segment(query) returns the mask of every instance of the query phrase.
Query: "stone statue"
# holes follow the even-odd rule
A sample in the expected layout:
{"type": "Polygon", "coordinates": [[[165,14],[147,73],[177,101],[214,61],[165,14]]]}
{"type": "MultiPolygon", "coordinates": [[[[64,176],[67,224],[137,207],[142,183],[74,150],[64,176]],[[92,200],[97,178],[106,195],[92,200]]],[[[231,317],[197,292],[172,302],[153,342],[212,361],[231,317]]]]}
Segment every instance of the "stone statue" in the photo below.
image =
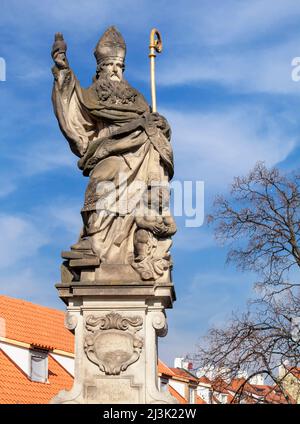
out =
{"type": "MultiPolygon", "coordinates": [[[[167,334],[167,324],[165,310],[172,307],[176,297],[170,271],[172,266],[170,257],[171,237],[177,229],[169,209],[169,181],[173,175],[173,157],[170,142],[170,128],[165,118],[151,110],[143,96],[123,78],[126,47],[123,38],[116,28],[110,27],[105,32],[96,46],[95,53],[97,68],[92,85],[86,89],[82,88],[69,66],[66,54],[67,47],[61,33],[56,34],[52,54],[55,63],[54,70],[53,106],[62,132],[68,141],[72,152],[79,157],[78,166],[89,179],[82,211],[83,227],[78,241],[67,251],[62,252],[63,259],[61,283],[56,284],[60,298],[67,304],[66,327],[75,334],[75,358],[74,383],[71,390],[63,390],[52,399],[51,403],[105,404],[110,403],[177,403],[170,393],[161,391],[158,386],[157,363],[157,339],[167,334]]],[[[153,70],[154,48],[158,53],[162,46],[160,37],[156,46],[154,36],[160,32],[153,28],[150,38],[150,49],[152,92],[152,104],[155,111],[153,70]]]]}
{"type": "Polygon", "coordinates": [[[173,175],[173,155],[170,140],[171,131],[167,120],[158,113],[153,113],[144,97],[124,79],[126,45],[120,32],[114,27],[109,27],[100,39],[94,52],[97,63],[96,74],[90,87],[86,89],[81,87],[69,65],[66,54],[67,46],[61,33],[57,33],[52,50],[54,83],[52,99],[56,116],[61,130],[68,142],[73,153],[79,157],[78,166],[89,179],[82,211],[83,227],[78,242],[72,246],[70,251],[63,252],[62,256],[65,260],[62,266],[62,282],[93,280],[102,281],[132,281],[145,280],[161,282],[170,281],[171,259],[170,255],[171,237],[176,231],[176,226],[169,210],[169,181],[173,175]]]}

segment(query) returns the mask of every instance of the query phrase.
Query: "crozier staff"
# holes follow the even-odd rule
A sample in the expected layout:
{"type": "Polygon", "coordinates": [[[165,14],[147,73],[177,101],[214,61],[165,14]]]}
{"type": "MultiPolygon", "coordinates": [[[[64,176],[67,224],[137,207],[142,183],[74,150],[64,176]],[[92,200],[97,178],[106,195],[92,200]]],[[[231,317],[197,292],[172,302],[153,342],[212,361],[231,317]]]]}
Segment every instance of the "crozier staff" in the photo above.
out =
{"type": "Polygon", "coordinates": [[[156,101],[156,97],[155,76],[155,61],[156,53],[154,52],[161,53],[162,49],[162,41],[160,33],[156,28],[152,28],[150,35],[150,42],[149,46],[150,52],[149,51],[150,65],[151,86],[152,108],[152,112],[157,112],[156,101]]]}

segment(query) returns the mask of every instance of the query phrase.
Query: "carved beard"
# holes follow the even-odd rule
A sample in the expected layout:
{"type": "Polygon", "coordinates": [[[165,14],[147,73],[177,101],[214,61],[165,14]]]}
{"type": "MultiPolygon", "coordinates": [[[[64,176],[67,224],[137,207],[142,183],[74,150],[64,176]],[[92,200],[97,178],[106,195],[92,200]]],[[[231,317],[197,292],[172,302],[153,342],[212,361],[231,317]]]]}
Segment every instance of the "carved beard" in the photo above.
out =
{"type": "Polygon", "coordinates": [[[137,95],[137,91],[132,88],[126,80],[116,81],[112,81],[106,74],[102,75],[100,73],[98,80],[96,80],[96,90],[98,97],[100,101],[112,104],[132,104],[135,102],[137,95]]]}

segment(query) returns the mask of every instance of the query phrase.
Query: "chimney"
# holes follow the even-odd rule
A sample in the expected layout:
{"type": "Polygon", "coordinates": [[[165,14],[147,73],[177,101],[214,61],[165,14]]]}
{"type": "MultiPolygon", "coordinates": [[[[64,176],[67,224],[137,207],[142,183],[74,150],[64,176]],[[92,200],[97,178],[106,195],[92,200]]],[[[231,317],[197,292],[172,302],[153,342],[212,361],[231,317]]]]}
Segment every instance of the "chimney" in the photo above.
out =
{"type": "Polygon", "coordinates": [[[189,359],[181,357],[176,357],[174,361],[174,367],[177,368],[181,368],[190,371],[193,369],[193,364],[189,359]]]}
{"type": "Polygon", "coordinates": [[[184,358],[183,358],[178,357],[174,359],[174,367],[177,368],[183,368],[183,364],[184,358]]]}
{"type": "Polygon", "coordinates": [[[284,360],[283,363],[278,366],[278,378],[281,379],[285,377],[288,372],[288,369],[290,365],[289,360],[284,360]]]}

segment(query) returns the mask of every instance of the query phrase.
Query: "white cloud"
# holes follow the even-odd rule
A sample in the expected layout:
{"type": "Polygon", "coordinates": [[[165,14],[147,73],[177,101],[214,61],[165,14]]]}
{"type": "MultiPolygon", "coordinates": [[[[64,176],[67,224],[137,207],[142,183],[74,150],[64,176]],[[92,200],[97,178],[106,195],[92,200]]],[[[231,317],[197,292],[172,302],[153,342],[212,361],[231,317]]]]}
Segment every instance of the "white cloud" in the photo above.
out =
{"type": "Polygon", "coordinates": [[[54,281],[51,277],[51,272],[46,269],[44,273],[38,272],[30,267],[27,266],[16,269],[11,269],[10,272],[1,273],[0,278],[0,291],[2,295],[23,299],[42,305],[55,308],[64,309],[64,306],[58,297],[57,292],[54,286],[54,281]]]}
{"type": "Polygon", "coordinates": [[[13,266],[22,260],[34,256],[39,250],[43,246],[48,243],[47,236],[28,219],[14,215],[0,214],[0,231],[1,235],[0,256],[0,269],[5,269],[13,266]]]}
{"type": "Polygon", "coordinates": [[[285,132],[286,121],[284,116],[275,116],[262,108],[243,105],[243,107],[235,108],[228,108],[223,111],[212,113],[194,112],[186,113],[163,109],[162,113],[166,116],[172,127],[173,137],[172,141],[174,148],[176,169],[175,174],[178,179],[191,179],[204,180],[206,187],[206,192],[217,189],[223,189],[231,182],[232,177],[246,173],[258,161],[266,161],[267,166],[272,166],[286,158],[296,145],[296,136],[287,136],[285,132]]]}
{"type": "Polygon", "coordinates": [[[165,338],[158,338],[158,346],[159,358],[166,363],[169,367],[174,367],[174,359],[177,357],[183,357],[194,352],[195,348],[199,335],[195,332],[195,328],[193,327],[189,329],[187,325],[186,331],[181,331],[175,330],[171,327],[169,327],[169,332],[165,338]]]}
{"type": "Polygon", "coordinates": [[[31,216],[21,216],[5,214],[0,214],[0,231],[1,235],[0,256],[0,290],[2,294],[26,299],[46,305],[54,305],[58,307],[60,303],[54,285],[58,280],[60,265],[60,250],[67,249],[71,243],[76,242],[80,229],[80,208],[75,211],[74,202],[68,207],[64,206],[60,200],[57,200],[48,206],[40,206],[33,211],[31,216]],[[57,254],[53,256],[47,249],[51,246],[57,248],[57,254]],[[46,248],[45,253],[40,248],[46,248]]]}
{"type": "Polygon", "coordinates": [[[249,274],[238,274],[228,267],[226,269],[222,266],[217,269],[218,264],[216,262],[216,268],[209,272],[203,272],[199,271],[190,281],[185,281],[184,290],[181,289],[177,300],[174,304],[174,310],[167,312],[169,327],[169,333],[166,338],[159,341],[159,346],[160,357],[168,363],[172,364],[174,357],[194,353],[200,338],[205,335],[209,327],[216,326],[223,326],[231,316],[233,310],[244,309],[247,299],[253,295],[252,288],[253,277],[249,274]]]}
{"type": "Polygon", "coordinates": [[[287,24],[297,22],[300,12],[299,2],[295,0],[275,1],[271,0],[244,2],[237,0],[228,0],[224,3],[217,0],[179,0],[171,8],[169,2],[161,2],[157,8],[152,0],[126,0],[112,3],[108,0],[99,1],[95,0],[77,0],[75,4],[70,0],[45,0],[41,3],[36,0],[28,0],[23,4],[16,0],[11,0],[2,4],[2,21],[5,25],[25,27],[29,30],[22,36],[25,41],[28,36],[37,31],[40,25],[47,28],[57,25],[59,31],[67,30],[74,33],[74,24],[77,29],[74,35],[79,38],[88,38],[89,34],[78,29],[83,29],[96,32],[104,25],[110,25],[120,23],[132,31],[138,31],[142,28],[163,25],[165,32],[170,32],[170,36],[175,43],[181,44],[187,41],[192,42],[198,41],[210,44],[225,44],[254,39],[274,29],[287,28],[287,24]],[[132,26],[132,16],[136,25],[132,26]],[[27,24],[30,18],[30,26],[27,24]]]}
{"type": "Polygon", "coordinates": [[[15,153],[12,159],[16,160],[19,164],[21,175],[30,176],[50,171],[62,167],[76,167],[77,158],[70,152],[66,145],[65,140],[43,140],[43,143],[31,143],[28,147],[26,153],[15,153]]]}
{"type": "Polygon", "coordinates": [[[16,185],[13,181],[9,181],[7,178],[3,177],[0,189],[0,198],[5,197],[16,190],[16,185]]]}
{"type": "Polygon", "coordinates": [[[40,174],[50,172],[60,168],[69,168],[76,169],[77,158],[70,152],[65,140],[43,140],[43,142],[33,142],[26,146],[19,146],[3,156],[10,165],[9,171],[1,171],[0,176],[2,183],[0,190],[0,198],[5,197],[16,191],[24,180],[24,178],[30,178],[40,174]]]}
{"type": "Polygon", "coordinates": [[[22,298],[27,298],[35,292],[42,287],[45,287],[45,281],[39,277],[38,281],[31,268],[26,267],[17,270],[17,273],[14,269],[11,273],[6,273],[5,276],[1,275],[0,280],[0,286],[1,294],[11,296],[22,298]]]}
{"type": "Polygon", "coordinates": [[[217,245],[216,244],[212,231],[209,230],[207,226],[203,226],[199,228],[186,228],[182,225],[178,226],[178,230],[173,239],[173,249],[189,251],[192,251],[206,249],[217,245]]]}
{"type": "MultiPolygon", "coordinates": [[[[28,43],[31,39],[32,35],[39,31],[42,25],[43,30],[56,27],[56,31],[67,32],[72,32],[75,39],[88,39],[90,35],[87,30],[96,34],[100,31],[103,31],[103,26],[113,25],[119,22],[125,26],[132,26],[132,17],[134,12],[135,20],[135,28],[142,27],[145,22],[153,12],[153,4],[147,8],[147,2],[142,2],[138,0],[124,0],[112,3],[108,0],[89,0],[88,4],[85,0],[77,0],[75,3],[70,0],[44,0],[43,3],[33,0],[27,0],[26,4],[22,4],[17,0],[11,0],[9,3],[2,5],[2,23],[13,28],[17,27],[20,29],[26,27],[26,32],[22,37],[24,43],[28,43]],[[14,15],[11,12],[13,7],[15,11],[14,15]]],[[[38,44],[41,40],[35,40],[38,44]]]]}
{"type": "Polygon", "coordinates": [[[67,199],[64,201],[60,200],[56,200],[55,203],[51,204],[45,208],[46,210],[47,220],[51,223],[52,227],[57,228],[61,228],[65,232],[69,232],[71,237],[74,237],[74,243],[79,236],[80,231],[82,227],[82,220],[80,212],[82,206],[79,201],[75,202],[74,200],[67,199]],[[66,206],[66,200],[69,203],[66,206]]]}
{"type": "MultiPolygon", "coordinates": [[[[250,93],[254,92],[299,95],[300,91],[300,86],[292,80],[292,69],[291,62],[293,58],[300,55],[298,39],[294,39],[267,46],[256,46],[252,45],[241,48],[230,49],[216,48],[204,50],[197,55],[188,49],[185,53],[175,56],[173,54],[163,58],[158,68],[157,75],[157,81],[158,85],[164,86],[185,85],[183,84],[197,85],[212,82],[218,85],[227,87],[234,92],[250,93]]],[[[138,76],[145,80],[145,73],[138,76]]]]}
{"type": "MultiPolygon", "coordinates": [[[[228,0],[224,3],[217,0],[203,0],[201,1],[186,2],[192,6],[187,8],[183,15],[184,19],[190,31],[183,31],[180,38],[189,36],[190,40],[197,40],[208,45],[229,45],[235,43],[239,44],[255,40],[261,37],[283,29],[286,33],[291,25],[298,23],[300,12],[300,6],[298,0],[273,1],[275,0],[250,0],[252,2],[236,0],[228,0]]],[[[177,15],[176,10],[172,13],[177,15]]]]}
{"type": "MultiPolygon", "coordinates": [[[[294,94],[299,91],[291,79],[290,60],[299,54],[298,37],[295,38],[295,28],[300,16],[300,3],[296,0],[275,1],[271,0],[244,2],[233,0],[222,2],[218,0],[186,1],[179,1],[171,9],[168,2],[162,3],[156,9],[151,1],[125,0],[112,4],[107,0],[101,1],[101,6],[97,0],[71,2],[70,0],[37,2],[36,0],[28,0],[23,4],[16,0],[12,0],[2,6],[2,25],[7,25],[17,34],[16,38],[12,37],[8,46],[4,43],[4,51],[13,67],[13,73],[23,80],[30,81],[45,79],[50,73],[50,55],[41,54],[41,48],[46,49],[45,43],[49,43],[49,32],[63,31],[69,46],[69,54],[76,56],[76,48],[91,46],[90,59],[97,39],[108,25],[117,24],[128,40],[128,49],[132,51],[136,49],[140,52],[147,47],[150,28],[156,25],[162,30],[166,51],[159,59],[160,63],[157,75],[157,83],[165,85],[171,85],[211,81],[228,86],[236,90],[249,91],[290,93],[294,94]],[[15,49],[11,47],[14,43],[18,44],[18,67],[11,56],[15,49]],[[131,26],[133,13],[135,17],[135,25],[131,26]],[[22,32],[22,39],[17,35],[22,32]],[[15,13],[11,13],[12,7],[15,13]]],[[[135,75],[148,80],[148,70],[139,68],[135,75]]],[[[141,56],[140,63],[146,63],[141,56]]]]}

